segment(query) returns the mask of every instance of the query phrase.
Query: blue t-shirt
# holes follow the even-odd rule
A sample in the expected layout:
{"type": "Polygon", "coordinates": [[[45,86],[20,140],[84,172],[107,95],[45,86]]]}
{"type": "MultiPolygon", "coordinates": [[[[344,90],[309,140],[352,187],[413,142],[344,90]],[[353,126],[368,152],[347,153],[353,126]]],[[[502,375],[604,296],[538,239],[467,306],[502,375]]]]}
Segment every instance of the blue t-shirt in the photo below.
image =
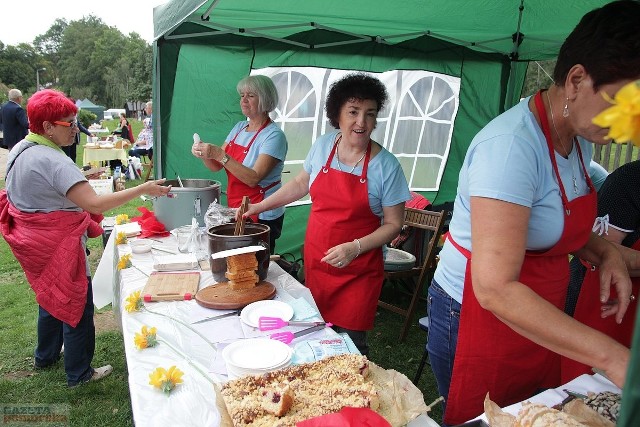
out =
{"type": "MultiPolygon", "coordinates": [[[[280,128],[273,122],[272,122],[260,132],[251,146],[242,164],[252,169],[260,154],[266,154],[281,161],[259,182],[259,186],[266,187],[275,182],[280,181],[288,148],[286,137],[280,128]]],[[[224,142],[229,142],[236,136],[235,143],[246,148],[257,132],[248,132],[243,129],[248,125],[247,121],[241,121],[235,125],[224,142]]],[[[281,207],[260,214],[258,219],[268,220],[272,220],[277,218],[284,214],[285,208],[281,207]]],[[[265,198],[271,195],[283,185],[279,183],[265,192],[265,198]]]]}
{"type": "MultiPolygon", "coordinates": [[[[483,197],[514,203],[531,209],[526,242],[526,250],[545,250],[556,244],[560,238],[564,227],[564,216],[559,186],[553,169],[544,135],[528,106],[529,97],[519,103],[490,122],[474,137],[467,152],[460,172],[453,214],[449,231],[453,239],[461,246],[472,251],[470,220],[470,196],[483,197]]],[[[462,303],[462,293],[467,259],[447,240],[440,254],[440,259],[434,278],[443,289],[458,302],[462,303]]],[[[574,147],[567,159],[555,153],[558,168],[568,200],[587,194],[589,190],[578,155],[578,150],[574,147]],[[577,194],[574,190],[573,176],[576,176],[577,194]]],[[[588,141],[578,138],[584,163],[588,167],[592,154],[592,146],[588,141]]]]}
{"type": "MultiPolygon", "coordinates": [[[[367,176],[367,187],[370,207],[373,213],[379,217],[383,217],[383,208],[403,203],[411,198],[407,182],[398,160],[393,154],[383,148],[380,152],[369,160],[367,176]]],[[[309,188],[327,161],[336,139],[340,131],[336,130],[319,137],[312,146],[304,162],[304,170],[310,175],[309,188]]],[[[362,164],[359,164],[352,173],[358,176],[362,175],[362,164]]],[[[331,168],[339,170],[337,163],[337,156],[333,156],[331,168]]],[[[350,171],[351,167],[341,163],[343,171],[350,171]]]]}

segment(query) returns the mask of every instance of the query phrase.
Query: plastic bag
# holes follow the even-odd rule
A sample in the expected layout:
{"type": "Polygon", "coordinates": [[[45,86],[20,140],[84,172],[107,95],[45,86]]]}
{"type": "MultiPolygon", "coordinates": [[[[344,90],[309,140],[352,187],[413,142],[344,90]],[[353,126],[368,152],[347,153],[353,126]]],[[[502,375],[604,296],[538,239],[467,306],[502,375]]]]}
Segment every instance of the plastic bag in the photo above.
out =
{"type": "Polygon", "coordinates": [[[231,222],[235,220],[235,214],[237,209],[233,208],[229,208],[219,204],[216,199],[214,202],[210,204],[204,216],[204,220],[207,228],[231,222]]]}

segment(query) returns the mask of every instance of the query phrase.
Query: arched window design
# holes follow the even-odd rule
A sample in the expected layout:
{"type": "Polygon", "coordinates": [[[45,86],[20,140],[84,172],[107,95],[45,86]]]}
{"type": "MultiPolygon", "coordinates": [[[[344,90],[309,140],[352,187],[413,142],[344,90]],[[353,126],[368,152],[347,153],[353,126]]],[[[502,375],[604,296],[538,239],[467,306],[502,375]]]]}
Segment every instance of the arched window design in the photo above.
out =
{"type": "MultiPolygon", "coordinates": [[[[388,105],[379,113],[377,126],[372,135],[373,139],[381,144],[399,159],[411,190],[438,191],[450,149],[453,127],[459,104],[460,78],[419,70],[394,70],[383,73],[369,73],[380,79],[386,86],[390,97],[388,105]]],[[[318,136],[332,130],[324,110],[326,95],[332,83],[352,71],[306,67],[274,67],[251,71],[253,74],[267,75],[273,79],[279,94],[278,108],[272,114],[272,119],[279,124],[287,136],[289,147],[283,179],[286,183],[299,172],[309,149],[318,136]]],[[[309,202],[305,199],[295,204],[309,202]]]]}

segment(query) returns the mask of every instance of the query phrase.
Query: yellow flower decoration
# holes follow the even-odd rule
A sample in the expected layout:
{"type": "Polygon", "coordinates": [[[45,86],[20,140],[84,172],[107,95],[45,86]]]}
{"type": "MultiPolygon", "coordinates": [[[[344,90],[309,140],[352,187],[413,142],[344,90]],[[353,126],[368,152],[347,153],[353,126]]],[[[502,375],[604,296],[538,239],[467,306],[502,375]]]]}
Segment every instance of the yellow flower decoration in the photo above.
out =
{"type": "Polygon", "coordinates": [[[148,328],[145,324],[142,328],[140,333],[136,333],[134,337],[134,343],[136,347],[140,350],[150,347],[154,347],[158,342],[156,337],[157,327],[148,328]]]}
{"type": "Polygon", "coordinates": [[[609,132],[605,139],[614,139],[617,143],[632,142],[635,146],[640,146],[640,80],[630,83],[621,88],[615,95],[613,100],[605,94],[605,98],[613,105],[600,113],[593,119],[593,123],[603,128],[609,128],[609,132]]]}
{"type": "Polygon", "coordinates": [[[115,240],[116,245],[120,245],[125,244],[128,242],[128,239],[125,232],[118,232],[116,238],[116,242],[115,240]]]}
{"type": "Polygon", "coordinates": [[[141,291],[135,291],[130,294],[126,299],[125,310],[130,313],[135,311],[139,311],[144,305],[141,296],[141,291]]]}
{"type": "Polygon", "coordinates": [[[150,380],[149,384],[160,389],[165,393],[168,394],[179,384],[183,382],[182,377],[185,374],[175,366],[172,366],[167,370],[161,367],[156,368],[149,376],[150,380]]]}
{"type": "Polygon", "coordinates": [[[118,262],[117,265],[117,270],[121,270],[132,267],[131,256],[131,254],[125,254],[120,257],[118,262]]]}
{"type": "Polygon", "coordinates": [[[118,225],[124,224],[129,222],[129,218],[127,214],[120,214],[115,217],[115,223],[118,225]]]}

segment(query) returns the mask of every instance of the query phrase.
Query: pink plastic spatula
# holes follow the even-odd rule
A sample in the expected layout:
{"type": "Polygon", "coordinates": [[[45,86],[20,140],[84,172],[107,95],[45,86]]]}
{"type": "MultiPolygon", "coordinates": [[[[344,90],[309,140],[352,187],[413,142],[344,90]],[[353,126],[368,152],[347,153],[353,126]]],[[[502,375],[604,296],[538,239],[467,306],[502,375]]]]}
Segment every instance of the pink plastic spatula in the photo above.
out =
{"type": "Polygon", "coordinates": [[[290,332],[283,332],[277,333],[270,335],[271,339],[277,340],[287,344],[291,343],[294,339],[299,337],[325,328],[326,327],[330,327],[333,325],[330,323],[322,323],[299,331],[294,333],[290,332]]]}
{"type": "Polygon", "coordinates": [[[285,326],[315,326],[320,324],[324,325],[326,323],[318,321],[313,322],[291,321],[286,321],[280,318],[276,317],[261,316],[258,321],[259,331],[266,331],[273,330],[281,328],[285,326]]]}

